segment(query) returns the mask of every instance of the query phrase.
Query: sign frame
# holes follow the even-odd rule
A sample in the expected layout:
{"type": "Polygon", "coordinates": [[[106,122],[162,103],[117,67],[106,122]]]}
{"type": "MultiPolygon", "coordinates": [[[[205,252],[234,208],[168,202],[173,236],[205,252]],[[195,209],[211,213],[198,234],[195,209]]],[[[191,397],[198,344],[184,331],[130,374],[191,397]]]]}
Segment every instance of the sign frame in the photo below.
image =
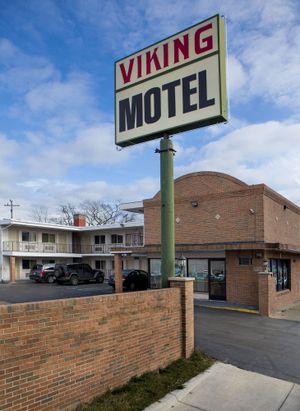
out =
{"type": "Polygon", "coordinates": [[[185,29],[148,46],[116,61],[114,65],[115,113],[115,144],[121,147],[125,147],[160,138],[166,135],[171,135],[219,123],[228,121],[227,87],[226,86],[226,46],[225,19],[218,14],[216,14],[185,29]],[[219,107],[219,114],[209,117],[173,127],[166,127],[156,132],[152,132],[129,139],[125,140],[118,139],[117,122],[117,93],[121,91],[126,90],[158,77],[164,76],[181,68],[202,60],[205,60],[215,55],[218,57],[219,107]],[[217,19],[217,28],[218,50],[199,57],[198,58],[168,69],[138,81],[130,85],[125,86],[120,89],[116,90],[117,76],[117,69],[118,63],[138,54],[157,45],[167,41],[174,37],[190,30],[212,19],[217,19]]]}

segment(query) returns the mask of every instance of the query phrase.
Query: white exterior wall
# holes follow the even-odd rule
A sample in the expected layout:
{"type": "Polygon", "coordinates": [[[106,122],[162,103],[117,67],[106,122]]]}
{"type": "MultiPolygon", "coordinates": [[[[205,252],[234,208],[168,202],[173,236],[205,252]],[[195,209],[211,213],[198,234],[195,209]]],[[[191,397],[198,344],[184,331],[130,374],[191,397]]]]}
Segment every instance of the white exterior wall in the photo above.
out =
{"type": "Polygon", "coordinates": [[[4,255],[2,262],[3,261],[2,267],[1,280],[6,282],[10,281],[10,272],[9,257],[5,257],[4,255]]]}

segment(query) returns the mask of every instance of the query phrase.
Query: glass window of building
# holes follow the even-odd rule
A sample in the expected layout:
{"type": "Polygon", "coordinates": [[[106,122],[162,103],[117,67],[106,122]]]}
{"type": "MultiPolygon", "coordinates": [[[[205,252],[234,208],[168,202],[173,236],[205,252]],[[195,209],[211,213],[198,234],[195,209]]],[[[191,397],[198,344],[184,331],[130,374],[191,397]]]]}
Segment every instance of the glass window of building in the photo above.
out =
{"type": "Polygon", "coordinates": [[[290,283],[291,283],[290,278],[290,260],[272,259],[269,262],[269,268],[270,270],[273,274],[276,279],[276,291],[280,291],[291,288],[290,283]]]}
{"type": "Polygon", "coordinates": [[[123,242],[123,235],[112,234],[111,237],[111,243],[114,244],[122,244],[123,242]]]}
{"type": "Polygon", "coordinates": [[[25,242],[36,242],[36,233],[34,232],[22,232],[22,241],[25,242]]]}
{"type": "Polygon", "coordinates": [[[55,243],[55,234],[43,233],[42,234],[42,242],[45,243],[55,243]]]}
{"type": "Polygon", "coordinates": [[[105,244],[105,235],[95,235],[94,238],[94,244],[98,245],[99,244],[105,244]]]}
{"type": "Polygon", "coordinates": [[[22,269],[32,269],[35,264],[36,266],[36,260],[22,259],[22,269]]]}
{"type": "Polygon", "coordinates": [[[194,277],[195,279],[195,283],[194,287],[195,291],[199,292],[203,292],[207,293],[208,291],[208,259],[188,259],[188,276],[190,277],[194,277]]]}
{"type": "Polygon", "coordinates": [[[161,259],[150,259],[149,261],[150,281],[150,288],[161,288],[161,259]]]}
{"type": "Polygon", "coordinates": [[[104,260],[96,260],[95,263],[95,269],[101,270],[105,270],[106,266],[106,261],[104,260]]]}

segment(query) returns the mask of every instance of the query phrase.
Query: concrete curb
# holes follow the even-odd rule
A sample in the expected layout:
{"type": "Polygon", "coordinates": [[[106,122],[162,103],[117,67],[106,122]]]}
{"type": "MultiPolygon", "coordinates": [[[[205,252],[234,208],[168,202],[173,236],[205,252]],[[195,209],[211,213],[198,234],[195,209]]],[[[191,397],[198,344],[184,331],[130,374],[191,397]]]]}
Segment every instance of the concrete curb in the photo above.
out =
{"type": "Polygon", "coordinates": [[[259,312],[258,310],[242,308],[228,307],[217,306],[203,305],[202,307],[213,309],[226,310],[231,311],[235,311],[239,312],[255,314],[259,314],[259,312]]]}
{"type": "Polygon", "coordinates": [[[151,405],[145,408],[144,411],[166,411],[174,407],[191,391],[201,382],[205,380],[213,370],[214,368],[220,362],[216,362],[207,370],[186,382],[183,389],[176,390],[168,394],[167,395],[151,405]]]}

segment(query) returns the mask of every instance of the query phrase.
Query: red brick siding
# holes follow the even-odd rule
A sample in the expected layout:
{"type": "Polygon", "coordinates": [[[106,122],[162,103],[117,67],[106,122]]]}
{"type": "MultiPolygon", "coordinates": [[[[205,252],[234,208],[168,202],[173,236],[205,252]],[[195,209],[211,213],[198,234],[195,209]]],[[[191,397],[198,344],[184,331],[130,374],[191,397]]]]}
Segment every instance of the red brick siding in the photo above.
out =
{"type": "Polygon", "coordinates": [[[263,270],[263,258],[255,258],[255,251],[226,251],[226,287],[227,301],[233,303],[248,304],[258,306],[258,272],[263,270]],[[239,257],[247,257],[252,257],[252,265],[244,266],[239,264],[239,257]]]}
{"type": "Polygon", "coordinates": [[[183,328],[182,339],[183,337],[182,348],[183,348],[182,355],[184,358],[188,358],[194,350],[194,301],[193,297],[194,287],[194,280],[190,279],[178,279],[170,281],[170,287],[180,288],[181,292],[182,319],[183,323],[183,328]]]}
{"type": "MultiPolygon", "coordinates": [[[[201,196],[214,193],[218,193],[231,192],[249,187],[245,183],[231,176],[225,174],[214,172],[195,172],[180,177],[176,179],[174,183],[176,187],[175,198],[180,197],[201,196]]],[[[154,198],[159,200],[160,196],[160,192],[158,192],[154,198]]]]}
{"type": "MultiPolygon", "coordinates": [[[[180,221],[175,223],[175,239],[177,244],[207,243],[249,241],[263,241],[263,206],[262,195],[256,191],[250,189],[245,191],[228,194],[224,194],[209,196],[202,198],[198,198],[198,207],[194,208],[191,205],[192,198],[179,199],[175,200],[175,220],[180,218],[180,221]],[[251,214],[249,210],[251,208],[255,210],[255,214],[251,214]],[[220,218],[215,218],[218,214],[220,218]]],[[[144,201],[145,225],[145,244],[160,244],[160,202],[152,200],[144,201]]],[[[177,186],[175,188],[177,192],[177,186]]]]}
{"type": "Polygon", "coordinates": [[[277,242],[285,244],[295,245],[300,246],[300,216],[294,207],[288,207],[284,210],[284,202],[279,202],[274,200],[274,199],[264,195],[264,214],[265,218],[264,222],[265,228],[265,242],[277,242]]]}
{"type": "Polygon", "coordinates": [[[276,289],[276,283],[274,278],[271,278],[270,294],[269,296],[270,300],[269,304],[271,313],[279,310],[295,302],[300,300],[300,257],[296,255],[282,252],[283,253],[273,253],[269,252],[265,255],[268,259],[273,258],[277,259],[279,258],[286,259],[290,260],[290,278],[291,286],[290,290],[286,290],[277,292],[276,289]]]}
{"type": "Polygon", "coordinates": [[[186,349],[183,336],[185,320],[181,308],[182,299],[179,288],[168,289],[66,300],[28,304],[20,304],[0,307],[0,409],[13,411],[22,410],[59,410],[71,407],[80,401],[87,401],[111,388],[124,384],[133,376],[165,366],[172,361],[178,359],[186,349]]]}

